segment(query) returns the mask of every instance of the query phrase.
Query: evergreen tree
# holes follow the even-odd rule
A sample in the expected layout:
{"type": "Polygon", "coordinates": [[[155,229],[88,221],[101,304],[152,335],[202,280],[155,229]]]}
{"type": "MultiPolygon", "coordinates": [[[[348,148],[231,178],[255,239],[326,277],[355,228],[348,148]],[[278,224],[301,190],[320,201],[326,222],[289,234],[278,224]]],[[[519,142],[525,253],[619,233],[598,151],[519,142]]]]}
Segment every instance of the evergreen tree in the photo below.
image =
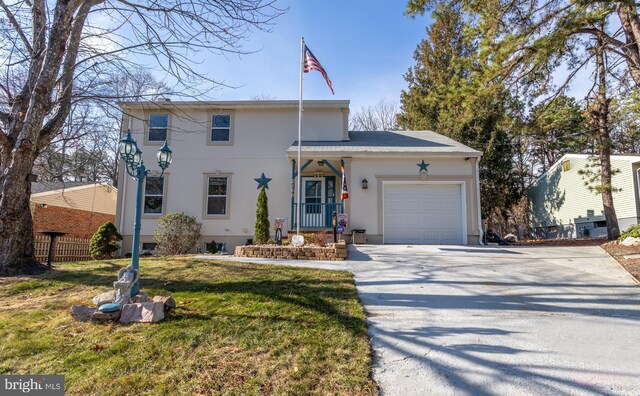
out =
{"type": "Polygon", "coordinates": [[[107,222],[102,225],[92,237],[90,243],[90,254],[95,259],[102,259],[111,257],[111,254],[119,248],[118,241],[122,241],[122,237],[115,226],[112,222],[107,222]]]}
{"type": "Polygon", "coordinates": [[[483,69],[477,58],[473,39],[465,36],[466,29],[463,15],[458,6],[441,6],[433,14],[434,22],[427,30],[428,37],[419,44],[414,56],[417,64],[404,76],[408,83],[408,90],[403,91],[401,99],[401,113],[398,118],[399,124],[407,129],[430,129],[454,139],[483,152],[480,165],[481,196],[483,217],[487,218],[494,213],[503,213],[523,195],[523,181],[521,173],[517,171],[514,162],[516,155],[516,144],[512,141],[513,127],[522,124],[513,120],[519,116],[512,109],[516,103],[501,84],[483,82],[481,77],[483,69]]]}
{"type": "Polygon", "coordinates": [[[268,242],[270,234],[270,224],[269,220],[268,199],[266,193],[265,187],[262,187],[257,200],[256,217],[254,232],[254,244],[264,244],[268,242]]]}

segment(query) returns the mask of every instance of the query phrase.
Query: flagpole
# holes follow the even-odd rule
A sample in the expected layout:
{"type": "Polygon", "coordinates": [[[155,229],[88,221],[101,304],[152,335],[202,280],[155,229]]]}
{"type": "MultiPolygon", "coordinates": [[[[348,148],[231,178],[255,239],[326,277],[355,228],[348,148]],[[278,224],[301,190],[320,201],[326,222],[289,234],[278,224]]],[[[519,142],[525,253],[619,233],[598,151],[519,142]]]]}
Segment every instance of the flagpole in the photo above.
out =
{"type": "Polygon", "coordinates": [[[303,101],[302,97],[303,89],[303,78],[304,56],[304,38],[301,36],[301,50],[300,73],[299,98],[299,104],[298,137],[297,166],[297,181],[296,179],[297,187],[298,203],[297,210],[296,235],[300,235],[300,226],[302,210],[301,207],[301,131],[302,123],[303,101]]]}

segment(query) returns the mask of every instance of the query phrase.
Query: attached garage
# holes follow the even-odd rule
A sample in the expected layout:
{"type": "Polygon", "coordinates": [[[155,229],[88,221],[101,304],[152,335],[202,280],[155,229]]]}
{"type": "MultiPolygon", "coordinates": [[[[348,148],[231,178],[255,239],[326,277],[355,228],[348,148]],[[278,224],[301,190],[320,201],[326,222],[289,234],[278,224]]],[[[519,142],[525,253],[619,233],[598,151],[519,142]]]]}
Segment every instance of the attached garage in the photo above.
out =
{"type": "Polygon", "coordinates": [[[419,244],[466,244],[465,215],[466,211],[464,203],[464,183],[434,183],[426,182],[404,183],[394,183],[388,182],[383,184],[383,205],[384,243],[419,244]]]}

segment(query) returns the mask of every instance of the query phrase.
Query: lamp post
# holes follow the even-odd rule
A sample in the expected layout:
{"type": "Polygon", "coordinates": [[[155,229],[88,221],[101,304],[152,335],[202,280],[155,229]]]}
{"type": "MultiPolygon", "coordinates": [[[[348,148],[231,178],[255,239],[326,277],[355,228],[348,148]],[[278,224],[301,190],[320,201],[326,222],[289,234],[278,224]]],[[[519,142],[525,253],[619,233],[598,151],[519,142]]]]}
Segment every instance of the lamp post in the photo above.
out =
{"type": "MultiPolygon", "coordinates": [[[[131,136],[129,129],[127,135],[119,142],[119,152],[120,158],[124,161],[126,171],[137,183],[134,229],[131,265],[133,269],[138,270],[139,266],[140,235],[143,191],[144,180],[150,172],[146,168],[142,159],[142,153],[138,147],[136,142],[131,136]]],[[[160,149],[157,154],[158,164],[162,170],[160,178],[169,166],[172,160],[172,152],[165,141],[164,145],[160,149]]],[[[140,290],[139,282],[137,280],[131,291],[131,295],[135,296],[140,290]]]]}

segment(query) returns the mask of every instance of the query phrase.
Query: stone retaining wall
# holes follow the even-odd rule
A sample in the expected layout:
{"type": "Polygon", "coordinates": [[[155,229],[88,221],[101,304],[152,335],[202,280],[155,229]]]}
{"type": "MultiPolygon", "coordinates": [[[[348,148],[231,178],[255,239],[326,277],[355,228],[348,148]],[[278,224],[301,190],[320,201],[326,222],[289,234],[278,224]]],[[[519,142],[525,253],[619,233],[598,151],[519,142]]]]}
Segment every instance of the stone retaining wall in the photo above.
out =
{"type": "Polygon", "coordinates": [[[302,260],[319,260],[338,261],[346,259],[348,256],[346,242],[342,241],[336,244],[330,244],[326,247],[308,246],[300,247],[269,245],[261,245],[237,246],[235,250],[235,257],[241,257],[270,258],[279,259],[302,260]]]}

